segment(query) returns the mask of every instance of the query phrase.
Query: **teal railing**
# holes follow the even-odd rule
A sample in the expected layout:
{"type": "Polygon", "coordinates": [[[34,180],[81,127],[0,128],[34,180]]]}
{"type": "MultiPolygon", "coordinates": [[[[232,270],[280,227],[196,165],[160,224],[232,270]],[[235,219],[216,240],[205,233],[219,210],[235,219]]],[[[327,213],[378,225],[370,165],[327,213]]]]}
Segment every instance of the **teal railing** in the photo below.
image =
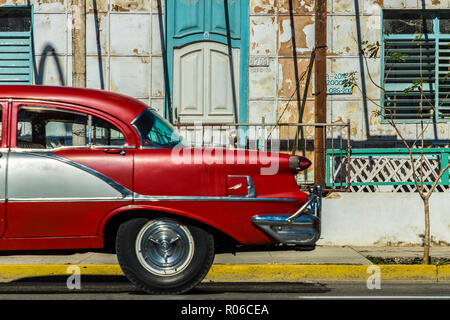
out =
{"type": "MultiPolygon", "coordinates": [[[[335,189],[346,189],[352,191],[379,191],[388,190],[391,185],[390,191],[414,191],[415,185],[409,151],[405,148],[395,148],[391,149],[353,149],[349,150],[343,149],[331,149],[327,150],[327,163],[326,186],[335,189]]],[[[450,152],[450,148],[415,148],[412,152],[418,177],[420,166],[422,170],[423,183],[426,187],[432,185],[439,175],[449,162],[450,152]]],[[[442,176],[438,184],[438,190],[446,190],[450,189],[449,169],[442,176]]]]}

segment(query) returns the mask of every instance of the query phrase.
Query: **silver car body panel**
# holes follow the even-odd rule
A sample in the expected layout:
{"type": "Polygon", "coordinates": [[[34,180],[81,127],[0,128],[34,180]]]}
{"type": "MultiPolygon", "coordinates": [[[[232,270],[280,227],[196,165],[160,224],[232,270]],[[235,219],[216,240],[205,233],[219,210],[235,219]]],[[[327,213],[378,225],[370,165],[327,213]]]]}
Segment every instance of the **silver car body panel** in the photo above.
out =
{"type": "Polygon", "coordinates": [[[7,167],[8,149],[4,148],[0,148],[0,203],[4,203],[6,198],[6,177],[7,167]]]}
{"type": "Polygon", "coordinates": [[[8,202],[37,201],[76,201],[80,200],[95,201],[123,200],[127,199],[132,201],[131,192],[116,183],[103,175],[93,170],[69,160],[64,159],[47,152],[40,153],[10,152],[8,156],[8,164],[6,180],[7,184],[6,195],[8,202]]]}

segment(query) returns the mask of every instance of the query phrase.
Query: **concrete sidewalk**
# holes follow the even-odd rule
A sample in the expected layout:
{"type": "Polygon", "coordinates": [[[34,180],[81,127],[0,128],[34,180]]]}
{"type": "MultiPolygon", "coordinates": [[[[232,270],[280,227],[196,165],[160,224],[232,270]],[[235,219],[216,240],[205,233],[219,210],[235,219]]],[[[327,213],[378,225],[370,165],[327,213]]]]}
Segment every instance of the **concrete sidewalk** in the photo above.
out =
{"type": "MultiPolygon", "coordinates": [[[[218,254],[215,259],[214,264],[225,265],[293,265],[368,265],[373,264],[365,257],[370,256],[386,258],[396,257],[407,258],[421,257],[423,253],[423,247],[360,247],[338,246],[317,246],[315,250],[303,252],[297,251],[275,251],[253,252],[240,252],[235,255],[231,254],[218,254]]],[[[6,256],[0,255],[0,265],[56,264],[118,264],[115,254],[91,253],[85,253],[83,254],[61,255],[16,255],[6,256]]],[[[450,258],[450,246],[446,247],[432,247],[431,252],[431,256],[436,257],[445,257],[450,258]]]]}
{"type": "MultiPolygon", "coordinates": [[[[366,281],[374,271],[379,272],[384,280],[395,280],[450,281],[450,265],[437,266],[433,265],[381,265],[371,267],[372,263],[365,257],[370,256],[385,258],[408,258],[421,257],[423,253],[423,247],[357,247],[319,246],[313,251],[306,252],[292,251],[246,252],[234,254],[218,254],[210,271],[204,281],[225,282],[261,281],[266,282],[291,281],[366,281]]],[[[79,266],[81,275],[123,275],[114,254],[86,253],[69,255],[24,255],[0,256],[0,282],[4,282],[27,278],[47,276],[66,275],[72,272],[68,268],[73,265],[79,266]]],[[[431,257],[450,258],[450,247],[433,247],[431,251],[431,257]]]]}

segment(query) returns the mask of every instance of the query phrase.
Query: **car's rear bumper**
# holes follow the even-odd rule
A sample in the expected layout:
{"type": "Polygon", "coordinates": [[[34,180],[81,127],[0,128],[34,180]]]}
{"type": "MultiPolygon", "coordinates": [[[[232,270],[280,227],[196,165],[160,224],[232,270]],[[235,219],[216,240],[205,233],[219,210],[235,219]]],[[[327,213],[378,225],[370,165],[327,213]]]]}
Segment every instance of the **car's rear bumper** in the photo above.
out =
{"type": "Polygon", "coordinates": [[[316,242],[319,240],[321,231],[321,217],[322,195],[322,190],[321,186],[316,186],[310,189],[309,199],[298,211],[293,214],[257,215],[252,218],[252,222],[268,235],[278,242],[285,244],[293,244],[306,247],[314,247],[316,242]]]}

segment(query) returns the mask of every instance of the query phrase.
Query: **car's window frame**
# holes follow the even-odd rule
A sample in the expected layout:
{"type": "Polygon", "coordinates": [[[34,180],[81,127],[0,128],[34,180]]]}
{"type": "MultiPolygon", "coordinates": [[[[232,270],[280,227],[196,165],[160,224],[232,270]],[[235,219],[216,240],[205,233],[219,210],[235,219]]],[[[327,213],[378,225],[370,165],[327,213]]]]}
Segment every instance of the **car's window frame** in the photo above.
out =
{"type": "Polygon", "coordinates": [[[7,127],[8,119],[8,110],[9,110],[7,101],[0,101],[0,112],[1,116],[0,123],[0,148],[7,148],[8,136],[8,125],[7,127]]]}
{"type": "Polygon", "coordinates": [[[17,150],[33,150],[45,151],[73,149],[132,149],[137,147],[135,133],[122,121],[106,113],[104,113],[88,107],[63,103],[47,102],[48,101],[22,100],[14,100],[12,104],[12,114],[10,118],[11,125],[10,130],[11,139],[10,140],[10,148],[17,150]],[[96,117],[110,124],[114,127],[124,136],[125,144],[123,145],[98,145],[88,144],[84,146],[59,146],[55,148],[22,148],[17,146],[18,114],[21,107],[36,109],[54,110],[63,112],[76,113],[96,117]]]}

